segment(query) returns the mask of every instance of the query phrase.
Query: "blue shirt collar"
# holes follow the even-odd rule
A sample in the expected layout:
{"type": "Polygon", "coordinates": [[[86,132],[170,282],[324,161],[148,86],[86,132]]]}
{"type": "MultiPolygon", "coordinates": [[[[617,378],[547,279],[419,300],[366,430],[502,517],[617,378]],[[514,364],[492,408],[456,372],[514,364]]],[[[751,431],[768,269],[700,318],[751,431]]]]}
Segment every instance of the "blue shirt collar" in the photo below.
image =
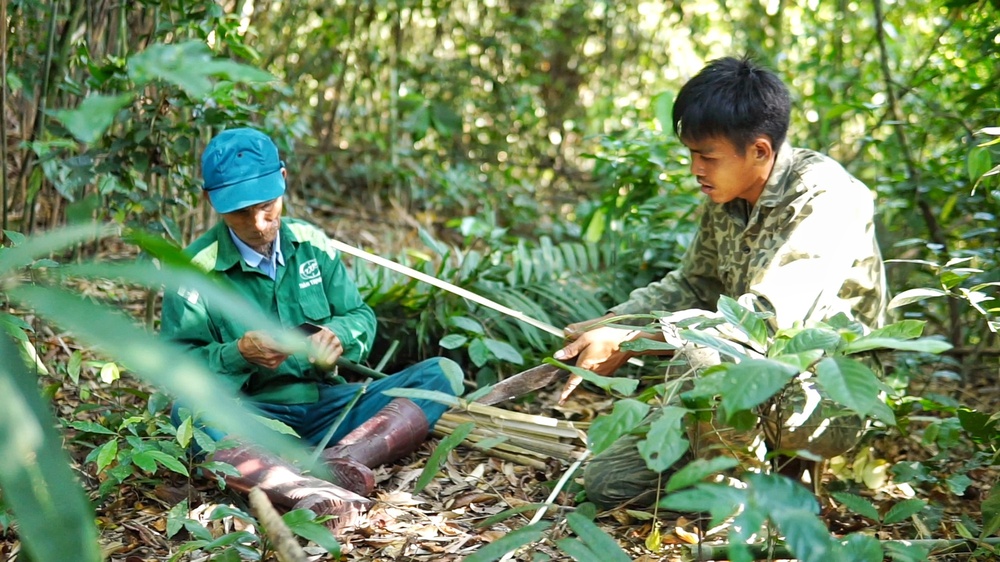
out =
{"type": "Polygon", "coordinates": [[[251,267],[259,269],[273,279],[275,279],[276,265],[284,265],[283,255],[281,251],[280,236],[280,229],[273,243],[273,246],[275,250],[270,259],[251,248],[236,235],[231,228],[228,228],[230,236],[245,263],[251,267]]]}

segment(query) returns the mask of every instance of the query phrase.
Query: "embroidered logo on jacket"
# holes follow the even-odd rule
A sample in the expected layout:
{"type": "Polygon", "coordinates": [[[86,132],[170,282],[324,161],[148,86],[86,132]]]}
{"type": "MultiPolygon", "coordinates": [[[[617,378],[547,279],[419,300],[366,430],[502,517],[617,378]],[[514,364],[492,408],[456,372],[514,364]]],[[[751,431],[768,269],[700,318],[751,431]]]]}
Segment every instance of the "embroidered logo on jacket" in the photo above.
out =
{"type": "Polygon", "coordinates": [[[322,282],[320,269],[316,260],[312,259],[301,264],[299,268],[300,281],[299,286],[301,288],[306,288],[310,286],[319,284],[322,282]]]}

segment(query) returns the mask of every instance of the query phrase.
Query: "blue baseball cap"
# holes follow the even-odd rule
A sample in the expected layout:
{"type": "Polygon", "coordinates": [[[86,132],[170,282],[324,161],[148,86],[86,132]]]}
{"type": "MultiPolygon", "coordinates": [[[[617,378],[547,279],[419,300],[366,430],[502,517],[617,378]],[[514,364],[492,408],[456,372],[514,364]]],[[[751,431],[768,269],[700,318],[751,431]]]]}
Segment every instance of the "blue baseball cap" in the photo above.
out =
{"type": "Polygon", "coordinates": [[[224,131],[211,140],[202,155],[203,190],[207,193],[214,209],[221,215],[278,198],[285,192],[286,182],[281,172],[285,165],[279,160],[277,148],[272,140],[262,132],[251,128],[237,128],[224,131]]]}

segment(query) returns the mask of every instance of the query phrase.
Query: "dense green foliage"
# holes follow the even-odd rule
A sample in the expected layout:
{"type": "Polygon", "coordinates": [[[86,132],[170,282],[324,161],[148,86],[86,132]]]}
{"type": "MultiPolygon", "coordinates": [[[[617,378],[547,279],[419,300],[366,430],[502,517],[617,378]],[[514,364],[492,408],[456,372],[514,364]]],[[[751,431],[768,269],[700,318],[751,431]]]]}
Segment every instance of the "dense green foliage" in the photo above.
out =
{"type": "MultiPolygon", "coordinates": [[[[1000,27],[996,2],[963,0],[940,2],[707,2],[691,3],[528,1],[215,2],[199,0],[125,2],[34,0],[2,3],[0,130],[4,247],[0,248],[0,321],[32,368],[6,361],[0,371],[2,410],[38,422],[38,440],[28,443],[5,428],[0,447],[44,460],[35,473],[30,465],[0,464],[3,488],[39,491],[36,498],[6,492],[3,502],[41,507],[56,496],[81,523],[81,532],[50,543],[38,540],[49,510],[17,518],[26,543],[39,560],[54,559],[44,548],[96,555],[85,537],[93,532],[79,490],[68,485],[50,414],[30,391],[32,372],[49,371],[60,385],[75,385],[82,365],[46,365],[34,356],[31,332],[41,326],[29,310],[70,329],[149,382],[198,403],[198,376],[177,377],[163,349],[147,358],[129,349],[137,340],[155,350],[155,339],[117,322],[99,339],[85,329],[102,310],[54,288],[66,278],[107,277],[154,288],[199,281],[181,269],[161,277],[145,265],[121,272],[104,263],[68,267],[76,258],[107,248],[79,234],[42,235],[60,225],[99,222],[152,232],[128,247],[169,262],[176,246],[187,243],[215,219],[198,195],[198,154],[213,131],[248,122],[272,132],[292,172],[288,212],[325,221],[331,233],[557,326],[594,315],[676,265],[693,229],[698,195],[687,175],[687,153],[664,127],[676,87],[711,57],[750,51],[782,75],[796,96],[791,143],[831,153],[875,191],[881,239],[901,317],[952,346],[942,354],[906,353],[894,357],[888,415],[839,384],[845,405],[880,420],[883,434],[916,431],[939,455],[892,468],[896,480],[960,495],[968,487],[970,470],[997,463],[997,419],[946,397],[911,395],[911,381],[953,373],[971,383],[997,374],[995,289],[998,275],[997,182],[1000,27]],[[929,413],[938,419],[922,427],[908,418],[929,413]],[[948,456],[968,458],[965,468],[949,466],[948,456]],[[28,487],[40,477],[55,488],[28,487]]],[[[380,349],[391,363],[448,353],[465,366],[470,383],[486,384],[548,356],[558,345],[557,338],[456,297],[362,262],[353,270],[380,319],[380,349]]],[[[182,450],[194,436],[167,424],[153,394],[147,410],[129,413],[110,403],[100,410],[104,425],[64,418],[106,479],[97,496],[113,493],[113,485],[157,470],[190,471],[182,450]]],[[[827,545],[814,517],[797,518],[759,500],[787,483],[763,476],[742,492],[698,488],[693,503],[759,503],[745,517],[768,518],[790,537],[827,545]],[[783,525],[806,520],[799,535],[783,525]]],[[[582,538],[559,541],[566,552],[608,552],[581,517],[567,522],[582,538]]],[[[989,536],[998,530],[996,511],[983,508],[984,520],[962,522],[969,536],[989,536]]],[[[863,538],[835,548],[872,552],[863,538]]],[[[521,530],[525,541],[542,535],[544,523],[521,530]]],[[[844,503],[861,513],[866,507],[846,490],[844,503]]],[[[634,403],[621,399],[611,416],[625,416],[634,403]]],[[[155,299],[149,299],[147,321],[155,322],[155,299]]],[[[0,531],[11,523],[0,504],[0,531]]]]}

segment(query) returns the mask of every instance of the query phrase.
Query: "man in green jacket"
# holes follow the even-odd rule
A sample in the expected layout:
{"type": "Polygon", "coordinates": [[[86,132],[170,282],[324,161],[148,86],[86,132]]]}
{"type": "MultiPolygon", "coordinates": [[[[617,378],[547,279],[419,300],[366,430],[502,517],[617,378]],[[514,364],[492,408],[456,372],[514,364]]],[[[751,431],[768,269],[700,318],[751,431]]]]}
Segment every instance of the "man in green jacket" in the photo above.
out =
{"type": "MultiPolygon", "coordinates": [[[[720,295],[730,296],[756,311],[768,313],[771,331],[813,321],[822,321],[841,313],[873,330],[885,323],[888,292],[883,264],[875,235],[873,193],[833,159],[809,150],[794,148],[785,143],[791,106],[788,90],[776,75],[748,60],[729,57],[712,61],[680,89],[673,108],[673,129],[691,152],[691,171],[709,200],[701,207],[699,228],[679,267],[659,281],[633,291],[628,300],[612,308],[606,316],[566,327],[576,338],[554,355],[560,360],[575,359],[577,366],[608,376],[629,359],[631,354],[620,349],[620,344],[650,334],[601,324],[615,316],[660,311],[681,312],[691,309],[714,311],[720,295]]],[[[583,475],[589,499],[607,507],[641,496],[650,501],[657,484],[668,479],[647,469],[630,435],[595,458],[583,475]]],[[[808,448],[820,456],[831,456],[853,447],[859,427],[846,421],[844,428],[832,427],[826,436],[799,447],[781,443],[783,448],[808,448]]],[[[703,349],[697,362],[706,365],[703,349]]]]}
{"type": "MultiPolygon", "coordinates": [[[[286,169],[271,138],[255,129],[241,128],[224,131],[212,139],[202,155],[203,188],[222,221],[185,249],[197,266],[224,279],[287,328],[306,330],[313,346],[313,357],[289,354],[269,333],[251,329],[213,309],[212,305],[194,291],[169,292],[164,296],[162,333],[202,359],[228,386],[264,415],[290,425],[306,443],[318,445],[358,391],[359,384],[348,384],[331,372],[338,358],[360,363],[370,352],[376,329],[375,315],[363,300],[337,252],[320,229],[306,222],[282,217],[286,169]]],[[[435,357],[370,384],[334,433],[322,457],[333,475],[333,484],[364,497],[374,488],[373,468],[415,451],[447,407],[433,401],[388,397],[381,391],[392,388],[416,388],[456,394],[444,371],[462,372],[452,361],[435,357]]],[[[323,507],[316,497],[325,487],[277,457],[249,446],[217,450],[214,459],[234,465],[243,474],[226,480],[241,491],[260,486],[274,502],[287,507],[323,507]]],[[[222,439],[221,433],[208,429],[213,438],[222,439]]]]}

